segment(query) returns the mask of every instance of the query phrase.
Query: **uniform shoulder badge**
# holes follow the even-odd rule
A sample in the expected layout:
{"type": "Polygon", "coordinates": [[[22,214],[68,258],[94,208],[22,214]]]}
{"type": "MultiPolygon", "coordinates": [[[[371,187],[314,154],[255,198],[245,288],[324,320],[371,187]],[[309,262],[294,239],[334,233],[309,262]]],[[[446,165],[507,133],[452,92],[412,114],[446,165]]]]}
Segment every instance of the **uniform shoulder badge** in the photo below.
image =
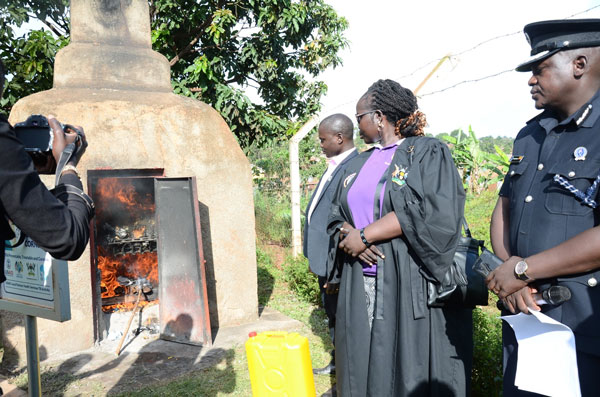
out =
{"type": "Polygon", "coordinates": [[[397,185],[401,186],[405,185],[408,172],[404,167],[399,169],[398,165],[394,164],[395,169],[392,173],[392,182],[397,184],[397,185]]]}
{"type": "Polygon", "coordinates": [[[523,155],[513,155],[510,159],[510,164],[520,164],[524,157],[523,155]]]}

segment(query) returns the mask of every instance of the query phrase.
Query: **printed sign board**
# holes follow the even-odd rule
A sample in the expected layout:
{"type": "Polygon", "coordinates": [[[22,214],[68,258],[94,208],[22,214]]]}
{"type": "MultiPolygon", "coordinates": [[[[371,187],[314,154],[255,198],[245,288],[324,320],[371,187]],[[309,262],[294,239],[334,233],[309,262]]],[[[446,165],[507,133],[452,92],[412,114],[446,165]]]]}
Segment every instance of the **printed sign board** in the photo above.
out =
{"type": "Polygon", "coordinates": [[[4,283],[0,284],[0,309],[53,320],[62,322],[69,320],[71,316],[70,309],[69,288],[67,262],[53,258],[28,237],[21,233],[17,227],[12,225],[16,237],[11,240],[5,241],[5,247],[4,272],[7,279],[4,283]]]}

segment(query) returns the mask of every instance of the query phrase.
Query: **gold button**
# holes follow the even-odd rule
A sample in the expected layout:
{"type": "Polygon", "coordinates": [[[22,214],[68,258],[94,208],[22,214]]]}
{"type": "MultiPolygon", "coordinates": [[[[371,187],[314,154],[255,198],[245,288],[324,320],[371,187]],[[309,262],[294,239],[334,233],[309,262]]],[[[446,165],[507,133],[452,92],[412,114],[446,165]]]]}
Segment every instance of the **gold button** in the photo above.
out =
{"type": "Polygon", "coordinates": [[[539,165],[538,163],[537,169],[541,171],[542,169],[543,171],[544,166],[541,162],[539,165]]]}
{"type": "Polygon", "coordinates": [[[589,287],[594,287],[596,286],[598,282],[596,278],[592,277],[588,279],[587,283],[589,287]]]}
{"type": "Polygon", "coordinates": [[[529,203],[530,202],[534,199],[533,198],[531,195],[529,195],[525,198],[525,202],[529,203]]]}
{"type": "Polygon", "coordinates": [[[574,171],[570,171],[568,174],[568,176],[572,178],[573,177],[576,175],[574,171]]]}

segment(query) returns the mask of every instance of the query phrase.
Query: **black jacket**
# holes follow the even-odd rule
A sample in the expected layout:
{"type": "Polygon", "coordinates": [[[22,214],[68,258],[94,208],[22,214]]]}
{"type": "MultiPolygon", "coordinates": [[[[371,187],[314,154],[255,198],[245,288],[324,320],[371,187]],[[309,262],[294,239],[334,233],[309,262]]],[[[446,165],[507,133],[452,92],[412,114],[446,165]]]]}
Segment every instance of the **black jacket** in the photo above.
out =
{"type": "MultiPolygon", "coordinates": [[[[57,259],[72,260],[78,258],[86,247],[89,235],[89,223],[92,213],[85,201],[73,194],[65,195],[65,202],[59,200],[48,190],[40,179],[29,156],[5,117],[0,114],[0,283],[5,282],[4,267],[4,257],[5,241],[14,237],[8,222],[9,219],[42,248],[57,259]]],[[[82,184],[74,174],[65,174],[58,183],[66,183],[82,189],[82,184]]]]}
{"type": "Polygon", "coordinates": [[[327,231],[327,226],[333,198],[343,170],[350,160],[359,155],[355,149],[338,165],[328,180],[324,181],[320,180],[318,184],[325,183],[313,211],[310,224],[308,221],[308,212],[316,195],[317,187],[313,193],[306,209],[306,218],[304,227],[303,250],[304,255],[309,261],[309,266],[312,272],[322,277],[326,276],[326,267],[328,254],[330,250],[330,237],[327,231]]]}

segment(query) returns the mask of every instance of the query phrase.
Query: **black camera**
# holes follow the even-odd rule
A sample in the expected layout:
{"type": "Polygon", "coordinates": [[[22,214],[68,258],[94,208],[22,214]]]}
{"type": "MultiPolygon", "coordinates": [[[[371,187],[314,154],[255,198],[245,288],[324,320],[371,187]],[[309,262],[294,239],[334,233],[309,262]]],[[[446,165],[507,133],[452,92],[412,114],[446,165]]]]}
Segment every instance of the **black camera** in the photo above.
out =
{"type": "MultiPolygon", "coordinates": [[[[24,145],[26,150],[33,160],[34,164],[40,173],[47,174],[53,174],[56,170],[56,162],[52,153],[52,147],[54,136],[51,128],[46,117],[42,115],[30,115],[26,121],[15,124],[14,129],[17,137],[24,145]]],[[[65,132],[74,132],[78,134],[75,143],[78,146],[82,135],[80,130],[68,124],[64,125],[60,124],[65,132]]]]}

